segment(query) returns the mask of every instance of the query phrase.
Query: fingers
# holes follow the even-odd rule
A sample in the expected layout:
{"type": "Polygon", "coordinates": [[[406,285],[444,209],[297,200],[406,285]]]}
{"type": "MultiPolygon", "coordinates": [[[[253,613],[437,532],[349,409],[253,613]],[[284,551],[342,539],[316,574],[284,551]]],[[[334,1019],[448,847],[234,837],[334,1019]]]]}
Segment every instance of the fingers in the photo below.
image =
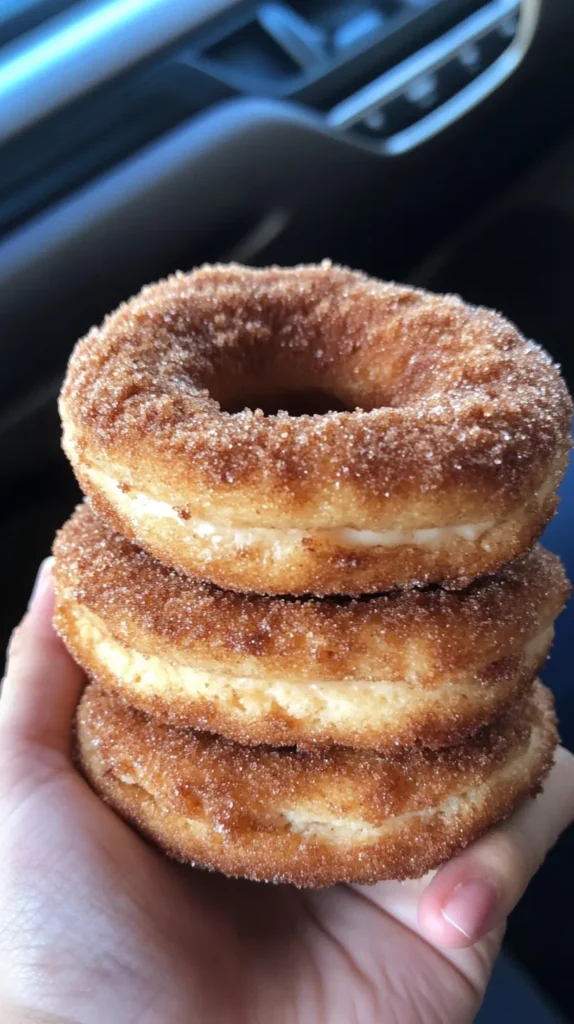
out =
{"type": "Polygon", "coordinates": [[[54,599],[51,572],[51,560],[47,560],[40,569],[26,616],[15,632],[9,646],[7,667],[0,700],[0,730],[11,742],[35,745],[61,753],[69,754],[72,721],[84,678],[55,632],[52,624],[54,599]]]}
{"type": "Polygon", "coordinates": [[[422,897],[419,906],[418,917],[420,930],[436,944],[448,948],[468,947],[503,923],[522,895],[530,880],[561,833],[574,818],[574,756],[562,748],[557,753],[555,765],[545,783],[543,792],[534,800],[528,799],[507,823],[493,830],[437,872],[422,897]]]}

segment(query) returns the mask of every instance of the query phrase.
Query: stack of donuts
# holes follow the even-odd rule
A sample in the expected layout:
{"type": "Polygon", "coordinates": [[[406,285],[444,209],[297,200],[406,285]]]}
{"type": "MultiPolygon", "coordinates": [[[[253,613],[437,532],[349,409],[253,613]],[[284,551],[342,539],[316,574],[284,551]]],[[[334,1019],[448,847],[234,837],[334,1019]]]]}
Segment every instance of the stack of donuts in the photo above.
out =
{"type": "Polygon", "coordinates": [[[209,266],[148,286],[79,342],[72,355],[60,401],[64,447],[87,499],[55,539],[56,626],[89,679],[77,713],[76,746],[79,765],[95,790],[138,829],[177,859],[233,875],[312,886],[420,876],[459,850],[537,791],[552,762],[557,734],[551,695],[537,680],[569,589],[561,563],[536,542],[554,511],[570,445],[571,402],[556,365],[498,314],[449,297],[382,282],[328,263],[286,269],[209,266]]]}

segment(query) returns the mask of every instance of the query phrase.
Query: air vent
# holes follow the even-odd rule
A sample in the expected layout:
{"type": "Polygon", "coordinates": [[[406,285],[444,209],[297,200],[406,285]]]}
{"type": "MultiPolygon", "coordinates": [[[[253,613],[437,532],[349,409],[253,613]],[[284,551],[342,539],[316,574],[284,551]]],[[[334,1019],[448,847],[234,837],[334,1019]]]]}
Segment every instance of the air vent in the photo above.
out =
{"type": "Polygon", "coordinates": [[[246,4],[214,21],[190,46],[186,58],[192,66],[205,68],[240,91],[257,95],[289,98],[325,113],[386,70],[393,67],[485,5],[485,0],[272,0],[264,2],[246,4]]]}
{"type": "Polygon", "coordinates": [[[340,0],[334,3],[326,0],[290,0],[291,5],[298,11],[304,11],[313,27],[324,33],[328,62],[325,73],[310,85],[301,89],[298,100],[326,113],[384,73],[410,57],[419,50],[428,45],[485,5],[485,0],[340,0]]]}
{"type": "Polygon", "coordinates": [[[333,128],[352,132],[355,136],[376,143],[388,153],[404,152],[428,138],[465,113],[508,76],[520,60],[523,52],[518,43],[520,0],[492,0],[446,33],[379,76],[354,93],[335,104],[328,114],[328,121],[333,128]]]}

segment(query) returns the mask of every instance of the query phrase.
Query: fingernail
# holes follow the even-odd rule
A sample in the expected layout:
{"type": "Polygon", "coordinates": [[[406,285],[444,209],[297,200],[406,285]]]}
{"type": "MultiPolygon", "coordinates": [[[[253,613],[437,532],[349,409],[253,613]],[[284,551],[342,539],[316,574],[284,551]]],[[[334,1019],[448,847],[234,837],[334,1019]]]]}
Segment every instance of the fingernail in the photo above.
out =
{"type": "Polygon", "coordinates": [[[496,923],[496,915],[500,896],[499,891],[495,884],[487,880],[481,879],[460,883],[456,886],[442,909],[442,914],[446,921],[471,941],[476,941],[493,928],[496,923]]]}
{"type": "Polygon", "coordinates": [[[53,557],[47,557],[41,564],[38,570],[28,605],[29,610],[34,605],[42,593],[50,576],[53,561],[53,557]]]}

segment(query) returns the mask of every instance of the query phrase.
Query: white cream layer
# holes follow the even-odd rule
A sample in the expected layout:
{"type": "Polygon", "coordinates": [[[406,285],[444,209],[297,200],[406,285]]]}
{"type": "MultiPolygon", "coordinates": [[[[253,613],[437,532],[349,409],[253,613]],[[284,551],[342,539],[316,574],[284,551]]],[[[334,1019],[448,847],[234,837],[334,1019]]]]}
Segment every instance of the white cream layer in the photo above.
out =
{"type": "Polygon", "coordinates": [[[414,529],[397,529],[381,531],[346,527],[321,528],[309,530],[290,528],[228,526],[194,518],[184,519],[174,507],[138,491],[124,492],[116,480],[100,470],[91,467],[84,470],[97,487],[104,492],[112,504],[125,516],[136,523],[145,519],[170,520],[177,524],[183,534],[208,541],[215,547],[232,547],[238,550],[253,547],[292,547],[307,539],[327,540],[341,546],[351,548],[363,547],[367,548],[376,547],[395,548],[405,545],[430,548],[442,547],[459,538],[474,544],[494,525],[494,520],[414,529]]]}

